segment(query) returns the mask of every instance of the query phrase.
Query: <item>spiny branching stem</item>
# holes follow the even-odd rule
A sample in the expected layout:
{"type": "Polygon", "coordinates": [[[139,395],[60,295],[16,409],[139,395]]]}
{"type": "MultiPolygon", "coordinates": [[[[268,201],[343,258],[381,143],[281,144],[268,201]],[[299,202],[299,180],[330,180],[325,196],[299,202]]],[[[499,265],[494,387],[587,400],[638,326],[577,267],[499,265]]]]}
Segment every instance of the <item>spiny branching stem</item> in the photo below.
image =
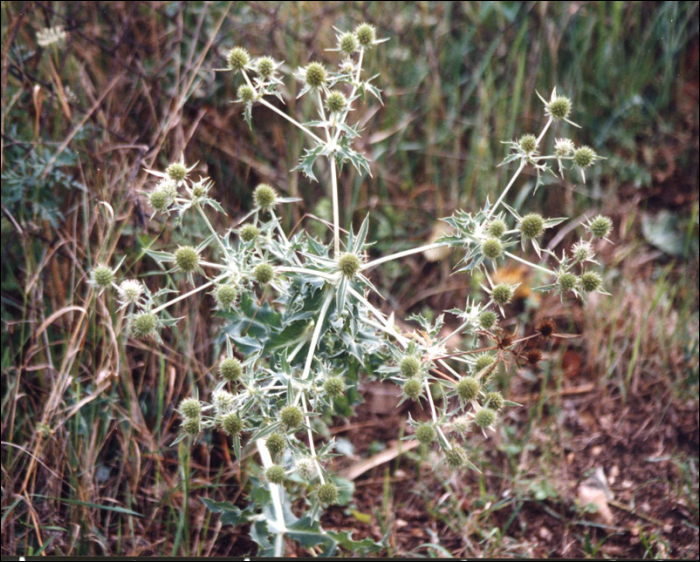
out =
{"type": "Polygon", "coordinates": [[[209,281],[209,282],[173,299],[152,310],[151,313],[156,314],[167,308],[172,305],[214,285],[214,281],[209,281]]]}

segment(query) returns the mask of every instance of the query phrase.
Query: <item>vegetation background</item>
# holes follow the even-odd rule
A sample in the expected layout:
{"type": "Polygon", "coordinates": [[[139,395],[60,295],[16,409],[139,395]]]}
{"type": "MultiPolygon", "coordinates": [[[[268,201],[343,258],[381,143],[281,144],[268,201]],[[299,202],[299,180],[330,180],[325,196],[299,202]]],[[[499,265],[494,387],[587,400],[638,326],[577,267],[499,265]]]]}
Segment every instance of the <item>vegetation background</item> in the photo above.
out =
{"type": "MultiPolygon", "coordinates": [[[[214,73],[235,44],[285,61],[289,70],[324,57],[335,41],[333,26],[347,30],[366,20],[391,41],[371,51],[368,63],[384,93],[384,106],[371,102],[358,113],[366,131],[359,147],[372,159],[373,177],[341,177],[345,225],[370,211],[376,255],[429,241],[439,219],[459,208],[474,209],[502,187],[510,169],[497,167],[507,149],[500,143],[540,129],[543,110],[534,90],[548,96],[553,86],[574,100],[573,119],[584,127],[573,136],[607,158],[592,169],[587,184],[554,181],[529,197],[534,178],[521,179],[509,203],[578,222],[601,211],[615,219],[614,244],[603,256],[610,296],[585,304],[538,297],[528,272],[508,267],[498,275],[523,282],[509,325],[527,331],[539,318],[553,316],[562,331],[582,335],[553,344],[540,369],[510,369],[500,376],[506,396],[524,405],[510,411],[493,438],[473,440],[471,458],[483,471],[452,475],[433,470],[431,454],[397,448],[407,414],[421,417],[421,408],[394,408],[395,397],[382,385],[367,385],[365,402],[350,419],[335,419],[332,431],[344,448],[337,469],[353,476],[356,489],[351,504],[328,510],[323,526],[355,530],[355,536],[385,541],[382,555],[447,556],[590,556],[698,557],[698,2],[542,2],[2,2],[2,395],[2,555],[239,555],[255,552],[246,529],[226,526],[201,503],[200,497],[245,502],[245,474],[218,433],[202,438],[192,451],[170,446],[180,425],[173,407],[196,385],[204,393],[213,358],[212,335],[217,324],[208,295],[182,305],[183,320],[158,347],[126,339],[112,298],[94,295],[86,276],[97,260],[115,264],[124,256],[123,276],[141,277],[155,266],[142,250],[152,243],[171,246],[198,236],[204,226],[192,221],[175,230],[169,222],[151,221],[142,193],[150,184],[144,168],[161,168],[181,155],[215,181],[215,195],[230,215],[216,217],[223,230],[250,208],[252,188],[262,180],[305,200],[285,220],[291,229],[308,213],[326,219],[331,209],[325,188],[291,172],[304,145],[296,130],[264,108],[254,108],[255,133],[244,124],[231,75],[214,73]],[[611,494],[596,518],[580,505],[582,489],[596,469],[603,469],[611,494]],[[39,47],[36,33],[50,26],[63,26],[67,40],[52,47],[39,47]]],[[[384,311],[433,313],[461,305],[480,280],[450,274],[456,255],[435,263],[420,254],[378,269],[372,279],[385,293],[384,311]]],[[[559,250],[579,239],[573,227],[544,242],[559,250]]],[[[313,107],[295,103],[292,90],[287,110],[310,115],[313,107]]]]}

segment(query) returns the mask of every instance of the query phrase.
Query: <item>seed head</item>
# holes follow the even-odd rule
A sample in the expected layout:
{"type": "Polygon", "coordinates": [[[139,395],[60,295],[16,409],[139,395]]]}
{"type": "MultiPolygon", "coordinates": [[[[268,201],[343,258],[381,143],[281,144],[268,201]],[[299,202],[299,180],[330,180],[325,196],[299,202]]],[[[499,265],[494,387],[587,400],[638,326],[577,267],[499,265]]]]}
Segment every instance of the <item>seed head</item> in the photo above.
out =
{"type": "Polygon", "coordinates": [[[536,330],[539,334],[545,338],[549,338],[555,333],[556,329],[556,325],[552,319],[545,319],[536,325],[536,330]]]}
{"type": "Polygon", "coordinates": [[[274,275],[274,270],[271,265],[264,263],[260,263],[253,271],[253,276],[257,283],[261,285],[266,285],[273,279],[274,275]]]}
{"type": "Polygon", "coordinates": [[[339,40],[339,49],[347,55],[352,55],[358,48],[358,43],[357,39],[353,33],[347,32],[342,35],[339,40]]]}
{"type": "Polygon", "coordinates": [[[163,189],[158,188],[153,191],[149,194],[149,204],[154,211],[161,212],[166,211],[172,202],[172,199],[168,193],[163,189]]]}
{"type": "Polygon", "coordinates": [[[529,134],[521,137],[519,141],[519,146],[522,151],[527,154],[531,154],[534,153],[537,147],[537,138],[533,135],[529,134]]]}
{"type": "Polygon", "coordinates": [[[285,449],[286,445],[286,439],[281,433],[276,432],[269,435],[266,439],[266,446],[270,453],[270,454],[274,456],[279,454],[285,449]]]}
{"type": "Polygon", "coordinates": [[[573,141],[567,138],[560,139],[556,139],[554,147],[554,155],[559,158],[569,156],[574,152],[575,148],[573,141]]]}
{"type": "Polygon", "coordinates": [[[158,324],[157,317],[151,313],[142,313],[133,317],[130,324],[130,331],[133,336],[140,339],[143,339],[154,335],[158,324]]]}
{"type": "Polygon", "coordinates": [[[273,60],[269,57],[263,57],[257,60],[257,71],[260,76],[264,79],[268,79],[273,75],[275,68],[275,64],[273,60]]]}
{"type": "Polygon", "coordinates": [[[495,312],[488,310],[484,310],[486,311],[482,311],[479,317],[479,326],[483,329],[487,330],[493,327],[496,323],[498,318],[495,312]]]}
{"type": "Polygon", "coordinates": [[[320,502],[324,504],[329,505],[337,503],[338,499],[338,488],[334,484],[330,483],[325,483],[318,488],[318,498],[320,502]]]}
{"type": "Polygon", "coordinates": [[[541,215],[535,213],[531,213],[523,216],[520,226],[521,236],[527,239],[533,239],[542,235],[544,228],[544,221],[541,215]]]}
{"type": "Polygon", "coordinates": [[[550,101],[546,106],[546,113],[554,119],[557,120],[566,119],[571,111],[572,105],[569,98],[563,96],[559,96],[550,101]]]}
{"type": "Polygon", "coordinates": [[[102,265],[97,265],[91,272],[91,284],[100,290],[109,288],[114,281],[115,275],[111,268],[102,265]]]}
{"type": "Polygon", "coordinates": [[[505,222],[499,219],[494,219],[488,226],[487,231],[489,235],[493,237],[498,238],[502,237],[505,232],[507,228],[505,222]]]}
{"type": "Polygon", "coordinates": [[[280,412],[280,420],[283,425],[286,429],[293,429],[298,427],[302,424],[303,420],[303,414],[299,407],[290,405],[283,408],[280,412]]]}
{"type": "Polygon", "coordinates": [[[337,376],[333,376],[328,378],[325,382],[324,387],[325,392],[332,398],[338,398],[342,396],[344,391],[344,384],[343,379],[337,376]]]}
{"type": "Polygon", "coordinates": [[[597,272],[589,271],[582,274],[581,279],[581,287],[583,291],[588,293],[593,292],[599,289],[602,284],[602,280],[601,276],[597,272]]]}
{"type": "Polygon", "coordinates": [[[404,383],[403,387],[403,391],[404,395],[413,400],[417,400],[420,396],[422,392],[422,385],[421,381],[416,378],[410,378],[404,383]]]}
{"type": "Polygon", "coordinates": [[[512,300],[514,292],[512,287],[507,284],[502,283],[493,287],[492,291],[491,296],[494,302],[502,306],[508,303],[512,300]]]}
{"type": "Polygon", "coordinates": [[[198,399],[192,398],[187,398],[180,403],[179,411],[182,416],[186,418],[199,418],[201,411],[201,405],[198,399]]]}
{"type": "Polygon", "coordinates": [[[362,47],[366,49],[370,48],[373,44],[376,38],[376,34],[375,29],[371,24],[363,23],[356,28],[355,34],[359,43],[362,47]]]}
{"type": "Polygon", "coordinates": [[[240,230],[240,237],[245,243],[250,242],[256,239],[260,233],[259,229],[255,226],[251,224],[248,224],[243,226],[240,230]]]}
{"type": "Polygon", "coordinates": [[[501,256],[503,251],[503,246],[501,242],[498,238],[493,237],[487,239],[482,242],[481,248],[484,255],[486,257],[493,260],[501,256]]]}
{"type": "Polygon", "coordinates": [[[466,451],[460,445],[453,444],[451,449],[444,451],[445,459],[448,465],[449,466],[454,469],[458,469],[462,467],[467,463],[468,457],[466,451]]]}
{"type": "Polygon", "coordinates": [[[503,396],[500,392],[494,391],[492,392],[488,392],[485,397],[485,405],[487,405],[495,411],[499,411],[503,408],[505,400],[503,396]]]}
{"type": "Polygon", "coordinates": [[[246,84],[239,86],[237,93],[239,98],[241,102],[247,103],[253,101],[255,97],[255,92],[253,88],[246,84]]]}
{"type": "Polygon", "coordinates": [[[483,429],[490,427],[496,420],[497,415],[495,411],[489,408],[483,408],[475,414],[474,422],[477,426],[483,429]]]}
{"type": "Polygon", "coordinates": [[[191,246],[180,246],[175,253],[174,258],[176,266],[182,271],[186,273],[190,273],[196,270],[199,265],[199,255],[196,249],[191,246]]]}
{"type": "Polygon", "coordinates": [[[242,432],[244,425],[243,421],[236,412],[230,412],[221,417],[221,426],[224,432],[226,432],[228,435],[237,436],[242,432]]]}
{"type": "Polygon", "coordinates": [[[578,279],[576,275],[570,272],[567,272],[560,274],[557,280],[559,287],[562,292],[574,290],[578,282],[578,279]]]}
{"type": "Polygon", "coordinates": [[[250,57],[247,51],[243,48],[239,47],[235,47],[229,51],[228,56],[228,62],[229,68],[235,71],[239,71],[244,69],[248,65],[250,61],[250,57]]]}
{"type": "Polygon", "coordinates": [[[468,376],[460,379],[456,386],[456,390],[458,395],[463,402],[470,402],[478,395],[480,388],[480,383],[476,378],[468,376]]]}
{"type": "Polygon", "coordinates": [[[573,161],[574,165],[580,168],[587,168],[593,164],[597,156],[594,150],[588,146],[582,146],[574,151],[573,157],[573,161]]]}
{"type": "Polygon", "coordinates": [[[478,373],[483,370],[490,366],[495,362],[495,358],[491,355],[485,353],[477,356],[474,366],[474,372],[478,373]]]}
{"type": "Polygon", "coordinates": [[[277,200],[277,195],[274,189],[270,186],[266,184],[260,184],[255,190],[253,197],[255,205],[261,209],[267,211],[271,210],[275,207],[277,200]]]}
{"type": "Polygon", "coordinates": [[[234,284],[228,283],[219,286],[215,292],[215,298],[219,307],[222,309],[227,309],[233,306],[238,295],[238,289],[234,284]]]}
{"type": "Polygon", "coordinates": [[[134,279],[128,279],[121,282],[118,288],[119,299],[124,305],[133,304],[138,304],[143,294],[144,290],[143,284],[141,282],[134,279]]]}
{"type": "Polygon", "coordinates": [[[188,417],[183,420],[181,428],[183,433],[193,436],[199,434],[201,422],[199,417],[188,417]]]}
{"type": "Polygon", "coordinates": [[[239,380],[243,373],[243,367],[241,363],[238,359],[231,357],[221,360],[219,367],[219,373],[224,380],[231,382],[239,380]]]}
{"type": "Polygon", "coordinates": [[[346,253],[341,255],[338,261],[338,269],[342,272],[345,277],[350,278],[354,277],[360,268],[361,263],[359,258],[355,255],[351,253],[346,253]]]}
{"type": "Polygon", "coordinates": [[[265,474],[266,478],[270,483],[277,484],[281,484],[285,481],[286,477],[285,469],[281,466],[277,465],[272,465],[267,469],[265,474]]]}
{"type": "Polygon", "coordinates": [[[610,232],[612,228],[612,220],[607,217],[602,215],[598,215],[589,223],[588,228],[592,235],[598,238],[605,238],[610,232]]]}
{"type": "Polygon", "coordinates": [[[537,366],[542,359],[542,353],[539,349],[535,348],[531,348],[526,350],[525,356],[527,361],[531,366],[537,366]]]}
{"type": "Polygon", "coordinates": [[[583,262],[593,260],[595,254],[591,244],[588,242],[582,240],[573,246],[571,251],[574,259],[579,262],[583,262]]]}
{"type": "Polygon", "coordinates": [[[315,464],[312,459],[307,457],[303,457],[296,461],[295,466],[297,471],[301,477],[308,480],[312,478],[315,474],[315,464]]]}
{"type": "Polygon", "coordinates": [[[416,429],[416,438],[420,443],[427,444],[431,443],[435,437],[435,431],[431,423],[421,423],[416,429]]]}
{"type": "Polygon", "coordinates": [[[420,360],[413,356],[409,355],[404,357],[401,361],[399,366],[402,375],[408,378],[414,377],[419,373],[421,366],[420,360]]]}
{"type": "Polygon", "coordinates": [[[170,179],[176,182],[181,182],[187,177],[188,171],[184,164],[178,162],[174,162],[169,165],[166,169],[166,173],[170,179]]]}
{"type": "Polygon", "coordinates": [[[306,84],[312,88],[318,88],[324,85],[327,79],[326,74],[326,70],[322,64],[314,62],[308,65],[306,69],[305,76],[306,84]]]}
{"type": "Polygon", "coordinates": [[[221,389],[214,392],[212,396],[212,403],[218,413],[227,413],[232,410],[235,403],[235,396],[228,391],[221,389]]]}
{"type": "Polygon", "coordinates": [[[326,100],[326,105],[329,112],[334,113],[339,113],[343,111],[347,106],[347,100],[344,94],[338,91],[334,91],[329,94],[326,100]]]}

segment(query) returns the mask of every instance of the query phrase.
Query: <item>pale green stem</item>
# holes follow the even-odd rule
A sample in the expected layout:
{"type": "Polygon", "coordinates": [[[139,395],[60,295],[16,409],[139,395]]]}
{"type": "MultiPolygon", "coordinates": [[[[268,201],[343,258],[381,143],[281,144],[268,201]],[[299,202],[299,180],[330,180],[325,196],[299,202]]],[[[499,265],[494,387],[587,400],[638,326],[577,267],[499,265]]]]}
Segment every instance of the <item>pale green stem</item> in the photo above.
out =
{"type": "Polygon", "coordinates": [[[487,213],[486,218],[490,218],[495,210],[501,203],[519,175],[520,175],[526,164],[525,160],[521,160],[521,162],[518,168],[506,187],[502,192],[495,204],[491,207],[487,213]]]}
{"type": "Polygon", "coordinates": [[[310,348],[307,357],[301,379],[305,380],[308,378],[313,360],[316,348],[326,314],[334,296],[334,292],[329,291],[324,301],[318,316],[310,344],[310,348]]]}
{"type": "Polygon", "coordinates": [[[450,245],[446,242],[438,242],[417,247],[385,256],[369,262],[361,266],[361,271],[369,269],[383,263],[425,251],[450,245]]]}
{"type": "Polygon", "coordinates": [[[408,344],[409,340],[397,332],[393,327],[389,325],[383,314],[364,297],[350,286],[347,291],[351,294],[366,306],[369,311],[376,317],[385,328],[388,333],[397,339],[404,347],[408,344]]]}
{"type": "Polygon", "coordinates": [[[557,274],[549,269],[530,262],[519,257],[518,256],[506,251],[504,254],[513,259],[531,267],[553,276],[556,276],[557,274]]]}
{"type": "Polygon", "coordinates": [[[284,272],[297,273],[308,275],[325,279],[332,282],[336,282],[340,274],[330,274],[323,272],[318,271],[305,268],[295,267],[288,267],[277,267],[276,271],[280,272],[284,272]]]}
{"type": "Polygon", "coordinates": [[[227,267],[223,265],[205,261],[200,261],[200,265],[217,269],[222,270],[227,269],[227,267]]]}
{"type": "Polygon", "coordinates": [[[332,192],[333,219],[334,239],[334,253],[337,259],[340,257],[340,234],[339,201],[336,162],[334,154],[329,155],[331,168],[332,192]]]}
{"type": "Polygon", "coordinates": [[[156,314],[170,306],[195,294],[201,291],[206,289],[214,284],[214,281],[210,281],[202,286],[196,288],[189,292],[179,296],[170,301],[165,303],[162,305],[151,311],[152,314],[156,314]]]}
{"type": "Polygon", "coordinates": [[[309,446],[317,473],[321,482],[321,484],[325,484],[325,479],[322,472],[320,464],[317,459],[316,454],[315,446],[312,433],[310,426],[310,420],[308,417],[308,411],[306,403],[305,392],[301,391],[302,401],[302,406],[304,413],[306,421],[309,446]]]}
{"type": "Polygon", "coordinates": [[[470,321],[466,321],[463,323],[449,334],[443,338],[442,339],[443,342],[447,342],[451,337],[460,332],[470,324],[470,321]]]}
{"type": "Polygon", "coordinates": [[[448,450],[452,448],[452,446],[447,439],[442,430],[438,424],[437,414],[433,399],[429,387],[425,390],[428,397],[429,403],[431,410],[431,415],[436,428],[438,432],[443,438],[445,443],[447,444],[448,450]]]}
{"type": "MultiPolygon", "coordinates": [[[[359,53],[357,69],[356,75],[352,90],[350,95],[348,99],[352,99],[357,91],[357,86],[359,83],[363,60],[364,50],[365,49],[361,48],[359,53]]],[[[341,128],[337,125],[334,140],[334,145],[336,145],[341,133],[341,128]]],[[[345,111],[341,120],[341,124],[345,122],[349,113],[349,109],[345,111]]]]}
{"type": "Polygon", "coordinates": [[[268,102],[264,98],[260,98],[258,101],[267,107],[286,119],[307,134],[317,142],[322,145],[326,144],[324,141],[309,129],[297,121],[268,102]]]}
{"type": "Polygon", "coordinates": [[[195,206],[204,220],[208,228],[212,234],[219,244],[224,253],[225,256],[227,256],[228,252],[226,247],[217,232],[216,232],[201,206],[197,204],[195,206]]]}
{"type": "MultiPolygon", "coordinates": [[[[281,556],[283,544],[283,534],[287,531],[285,523],[280,491],[279,485],[271,483],[269,484],[276,520],[274,524],[276,528],[276,534],[280,541],[280,546],[276,542],[275,549],[276,555],[281,556]]],[[[266,440],[262,438],[256,440],[256,444],[263,466],[266,469],[274,465],[270,454],[266,446],[266,440]]]]}
{"type": "Polygon", "coordinates": [[[539,145],[545,134],[553,122],[552,118],[550,117],[544,127],[537,139],[537,145],[539,145]]]}
{"type": "Polygon", "coordinates": [[[274,210],[270,209],[270,212],[276,228],[280,234],[281,237],[284,242],[286,247],[290,252],[294,261],[301,266],[298,256],[292,250],[288,239],[274,210]]]}

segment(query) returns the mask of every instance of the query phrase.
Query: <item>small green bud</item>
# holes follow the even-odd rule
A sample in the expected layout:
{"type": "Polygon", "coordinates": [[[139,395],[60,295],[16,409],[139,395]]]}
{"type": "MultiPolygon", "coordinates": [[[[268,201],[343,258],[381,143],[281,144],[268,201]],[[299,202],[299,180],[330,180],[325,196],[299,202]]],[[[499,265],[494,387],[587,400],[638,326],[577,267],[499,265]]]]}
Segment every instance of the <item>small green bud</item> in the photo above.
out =
{"type": "Polygon", "coordinates": [[[271,265],[266,263],[262,263],[257,265],[253,271],[253,276],[257,283],[261,285],[266,285],[273,279],[274,275],[274,270],[271,265]]]}
{"type": "Polygon", "coordinates": [[[185,434],[193,436],[199,434],[200,430],[200,420],[198,416],[196,417],[188,417],[183,420],[182,425],[182,430],[185,434]]]}
{"type": "Polygon", "coordinates": [[[283,425],[286,429],[293,429],[298,427],[302,424],[303,420],[303,414],[299,407],[290,405],[283,408],[280,412],[280,420],[283,425]]]}
{"type": "Polygon", "coordinates": [[[425,444],[429,444],[434,440],[435,436],[435,431],[433,427],[430,423],[423,423],[416,427],[416,438],[420,443],[425,444]]]}
{"type": "Polygon", "coordinates": [[[491,426],[495,421],[497,416],[495,411],[489,408],[483,408],[475,414],[474,422],[477,426],[483,429],[491,426]]]}
{"type": "Polygon", "coordinates": [[[346,253],[339,257],[338,264],[338,269],[342,272],[345,277],[350,278],[354,277],[360,268],[360,259],[355,255],[351,253],[346,253]]]}
{"type": "Polygon", "coordinates": [[[238,294],[238,291],[236,286],[232,284],[225,284],[219,286],[216,290],[215,294],[215,298],[219,306],[224,309],[229,308],[234,304],[238,294]]]}
{"type": "Polygon", "coordinates": [[[588,228],[593,236],[600,238],[605,238],[610,232],[612,228],[612,220],[604,215],[599,215],[590,221],[588,228]]]}
{"type": "Polygon", "coordinates": [[[318,88],[322,86],[326,83],[326,71],[323,65],[315,62],[308,65],[306,69],[305,75],[305,79],[308,86],[312,88],[318,88]]]}
{"type": "Polygon", "coordinates": [[[260,233],[259,229],[255,226],[251,224],[248,224],[243,226],[240,230],[240,237],[245,243],[250,242],[256,239],[260,233]]]}
{"type": "Polygon", "coordinates": [[[269,451],[271,455],[275,456],[283,452],[286,446],[286,438],[281,434],[276,432],[269,435],[266,439],[266,446],[269,451]]]}
{"type": "Polygon", "coordinates": [[[556,120],[566,119],[568,116],[572,108],[571,102],[569,98],[562,96],[558,96],[547,104],[546,108],[549,115],[556,120]]]}
{"type": "Polygon", "coordinates": [[[114,273],[108,266],[99,265],[92,269],[91,276],[91,280],[93,285],[99,289],[104,289],[109,288],[114,281],[115,277],[114,273]]]}
{"type": "Polygon", "coordinates": [[[488,238],[482,242],[481,248],[484,256],[490,259],[496,259],[502,255],[503,250],[503,246],[501,242],[498,238],[488,238]]]}
{"type": "Polygon", "coordinates": [[[453,444],[451,449],[444,451],[445,459],[447,463],[451,468],[456,469],[463,467],[466,463],[468,459],[466,451],[460,445],[453,444]]]}
{"type": "Polygon", "coordinates": [[[255,92],[253,88],[246,84],[239,86],[237,93],[238,93],[238,97],[242,102],[247,103],[253,101],[255,97],[255,92]]]}
{"type": "Polygon", "coordinates": [[[503,396],[500,392],[494,391],[486,393],[484,404],[487,405],[495,411],[500,411],[503,407],[505,401],[503,396]]]}
{"type": "Polygon", "coordinates": [[[591,166],[594,162],[597,156],[594,150],[587,146],[583,146],[575,150],[573,157],[573,164],[580,168],[585,168],[591,166]]]}
{"type": "Polygon", "coordinates": [[[275,207],[277,200],[277,195],[274,189],[270,186],[266,184],[260,184],[255,190],[253,197],[255,205],[261,209],[267,211],[271,210],[275,207]]]}
{"type": "Polygon", "coordinates": [[[229,435],[236,436],[240,435],[243,429],[244,425],[243,421],[236,412],[229,412],[222,417],[221,422],[222,429],[229,435]]]}
{"type": "Polygon", "coordinates": [[[265,474],[266,478],[270,483],[277,484],[281,484],[285,481],[286,477],[285,469],[281,466],[277,465],[272,465],[267,469],[265,474]]]}
{"type": "Polygon", "coordinates": [[[274,62],[271,58],[267,57],[263,57],[257,60],[257,71],[260,76],[265,79],[270,78],[274,72],[275,68],[274,62]]]}
{"type": "Polygon", "coordinates": [[[341,92],[337,91],[332,91],[328,96],[326,100],[326,106],[329,112],[334,113],[339,113],[343,111],[347,106],[347,100],[345,96],[341,92]]]}
{"type": "Polygon", "coordinates": [[[222,360],[219,365],[219,372],[222,378],[230,382],[237,381],[243,375],[243,367],[240,361],[235,358],[230,357],[222,360]]]}
{"type": "Polygon", "coordinates": [[[583,291],[588,293],[593,292],[599,289],[602,284],[602,279],[598,273],[591,271],[582,274],[581,279],[581,287],[583,291]]]}
{"type": "Polygon", "coordinates": [[[370,48],[373,44],[376,38],[375,28],[371,24],[364,23],[356,27],[355,34],[360,45],[365,49],[370,48]]]}
{"type": "Polygon", "coordinates": [[[491,295],[494,302],[502,306],[508,303],[512,300],[514,292],[512,287],[507,284],[502,283],[493,287],[491,295]]]}
{"type": "Polygon", "coordinates": [[[191,246],[181,246],[176,251],[174,255],[174,260],[177,267],[185,273],[190,273],[196,270],[199,265],[199,255],[196,249],[191,246]]]}
{"type": "Polygon", "coordinates": [[[325,483],[318,488],[318,498],[320,502],[324,504],[329,505],[337,503],[338,497],[338,489],[334,484],[330,483],[325,483]]]}
{"type": "Polygon", "coordinates": [[[557,280],[559,287],[563,293],[565,291],[570,291],[576,288],[577,283],[578,279],[576,275],[570,272],[567,272],[560,274],[557,280]]]}
{"type": "Polygon", "coordinates": [[[478,356],[475,361],[474,368],[475,373],[478,373],[483,370],[490,366],[495,362],[495,358],[491,355],[485,353],[478,356]]]}
{"type": "Polygon", "coordinates": [[[342,396],[344,391],[344,383],[342,379],[338,376],[334,376],[327,379],[324,384],[324,389],[327,394],[333,398],[338,398],[342,396]]]}
{"type": "Polygon", "coordinates": [[[166,169],[166,173],[172,181],[178,182],[183,181],[187,176],[188,171],[186,167],[182,164],[178,162],[170,164],[166,169]]]}
{"type": "Polygon", "coordinates": [[[400,363],[400,370],[402,375],[408,378],[416,376],[420,372],[421,364],[420,360],[413,356],[408,355],[403,358],[400,363]]]}
{"type": "Polygon", "coordinates": [[[498,219],[494,219],[488,226],[487,231],[489,235],[493,237],[498,238],[502,237],[506,231],[507,227],[504,221],[498,219]]]}
{"type": "Polygon", "coordinates": [[[528,239],[532,239],[540,237],[544,230],[544,220],[541,215],[534,213],[530,213],[523,217],[519,227],[522,237],[528,239]]]}
{"type": "Polygon", "coordinates": [[[201,405],[198,399],[192,398],[187,398],[181,402],[179,409],[182,416],[186,418],[199,418],[201,411],[201,405]]]}
{"type": "Polygon", "coordinates": [[[149,198],[149,203],[151,207],[154,211],[161,212],[167,210],[170,205],[172,201],[170,196],[165,190],[161,189],[156,189],[150,193],[149,198]]]}
{"type": "Polygon", "coordinates": [[[497,320],[497,316],[495,312],[488,310],[484,310],[486,311],[482,311],[479,317],[479,324],[481,328],[487,330],[491,328],[496,324],[497,320]]]}
{"type": "Polygon", "coordinates": [[[460,379],[456,386],[456,391],[461,400],[465,402],[469,402],[476,398],[480,389],[480,384],[478,380],[473,377],[468,376],[460,379]]]}
{"type": "Polygon", "coordinates": [[[417,400],[420,396],[422,392],[422,385],[421,381],[415,378],[410,378],[404,383],[403,387],[403,391],[404,395],[413,400],[417,400]]]}
{"type": "Polygon", "coordinates": [[[339,49],[347,55],[353,54],[358,48],[358,42],[354,34],[348,32],[342,35],[339,40],[339,49]]]}
{"type": "Polygon", "coordinates": [[[140,339],[146,338],[154,334],[158,323],[157,318],[154,314],[148,313],[142,313],[133,317],[130,324],[130,331],[133,336],[140,339]]]}
{"type": "Polygon", "coordinates": [[[249,63],[250,59],[248,52],[243,48],[239,47],[235,47],[229,51],[228,58],[229,68],[235,71],[243,70],[249,63]]]}
{"type": "Polygon", "coordinates": [[[519,143],[520,149],[527,154],[531,154],[534,153],[537,147],[537,140],[534,135],[528,134],[520,138],[519,143]]]}

